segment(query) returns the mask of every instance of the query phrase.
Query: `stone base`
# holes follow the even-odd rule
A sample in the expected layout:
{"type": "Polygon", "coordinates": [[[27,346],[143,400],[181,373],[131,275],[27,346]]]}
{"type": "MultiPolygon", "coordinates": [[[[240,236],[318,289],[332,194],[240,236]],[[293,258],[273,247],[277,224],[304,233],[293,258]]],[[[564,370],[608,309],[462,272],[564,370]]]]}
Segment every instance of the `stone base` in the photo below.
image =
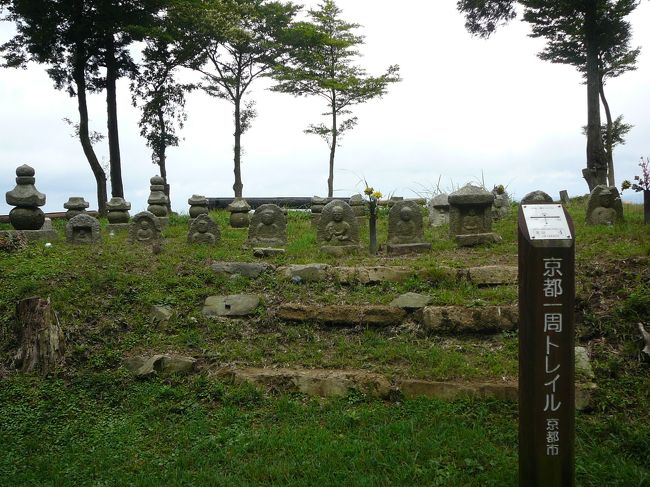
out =
{"type": "Polygon", "coordinates": [[[130,224],[128,223],[109,223],[106,227],[106,232],[110,233],[111,232],[117,233],[120,232],[127,232],[130,224]]]}
{"type": "Polygon", "coordinates": [[[482,234],[477,234],[455,235],[455,241],[459,247],[466,247],[475,246],[483,244],[488,244],[497,243],[502,240],[500,236],[494,233],[480,233],[482,234]]]}
{"type": "Polygon", "coordinates": [[[253,255],[256,257],[268,257],[285,254],[286,250],[282,248],[253,248],[253,255]]]}
{"type": "Polygon", "coordinates": [[[392,255],[401,255],[419,253],[427,253],[431,250],[432,244],[425,242],[420,243],[400,244],[387,244],[386,247],[387,254],[392,255]]]}
{"type": "Polygon", "coordinates": [[[337,246],[325,245],[320,247],[320,251],[329,255],[337,257],[341,257],[349,255],[354,255],[360,251],[361,247],[357,245],[345,245],[337,246]]]}
{"type": "Polygon", "coordinates": [[[18,235],[19,234],[23,236],[28,241],[40,241],[38,240],[52,241],[58,239],[58,233],[53,228],[52,223],[50,218],[45,218],[42,228],[37,230],[8,230],[0,231],[0,236],[18,235]]]}

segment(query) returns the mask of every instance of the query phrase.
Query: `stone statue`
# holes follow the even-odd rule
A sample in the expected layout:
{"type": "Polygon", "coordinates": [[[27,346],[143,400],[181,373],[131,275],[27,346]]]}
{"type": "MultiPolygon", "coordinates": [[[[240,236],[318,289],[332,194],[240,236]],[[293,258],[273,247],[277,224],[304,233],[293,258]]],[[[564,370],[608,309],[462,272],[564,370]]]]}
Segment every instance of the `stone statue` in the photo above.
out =
{"type": "Polygon", "coordinates": [[[144,211],[134,216],[129,227],[129,241],[132,243],[159,244],[161,239],[161,226],[157,217],[153,214],[147,211],[144,211]]]}
{"type": "Polygon", "coordinates": [[[324,252],[336,255],[344,255],[347,253],[356,252],[359,248],[359,226],[358,221],[351,207],[346,202],[339,200],[334,200],[326,205],[323,209],[318,223],[317,236],[318,242],[322,244],[321,249],[324,252]]]}
{"type": "Polygon", "coordinates": [[[449,208],[448,195],[445,193],[434,196],[428,203],[429,215],[429,224],[432,226],[441,226],[449,223],[449,208]]]}
{"type": "Polygon", "coordinates": [[[86,210],[89,206],[89,203],[82,197],[70,197],[68,201],[63,205],[66,210],[66,219],[69,220],[78,215],[86,212],[86,210]]]}
{"type": "Polygon", "coordinates": [[[46,200],[46,196],[38,191],[35,186],[35,170],[31,167],[27,165],[22,165],[16,169],[16,187],[12,190],[6,193],[6,203],[15,207],[10,212],[9,216],[10,222],[15,230],[38,230],[43,226],[45,219],[45,215],[39,207],[45,205],[46,200]]]}
{"type": "Polygon", "coordinates": [[[586,223],[590,225],[612,225],[623,221],[623,208],[621,199],[617,188],[603,185],[597,185],[591,193],[587,202],[586,223]]]}
{"type": "Polygon", "coordinates": [[[495,198],[493,194],[478,186],[468,184],[459,190],[449,195],[450,213],[450,236],[456,240],[458,246],[472,246],[487,243],[493,243],[501,240],[499,236],[492,232],[492,206],[495,198]]]}
{"type": "Polygon", "coordinates": [[[190,219],[195,219],[200,215],[209,213],[208,203],[208,199],[201,195],[192,195],[192,197],[188,199],[188,203],[190,206],[189,213],[190,219]]]}
{"type": "Polygon", "coordinates": [[[424,241],[422,212],[419,205],[413,201],[404,200],[395,202],[390,210],[388,218],[388,241],[386,249],[389,254],[400,254],[426,252],[430,250],[431,244],[424,241]]]}
{"type": "Polygon", "coordinates": [[[274,204],[265,204],[258,207],[255,211],[250,222],[248,239],[246,245],[253,248],[258,247],[283,247],[287,245],[287,219],[282,209],[274,204]]]}
{"type": "Polygon", "coordinates": [[[188,242],[195,244],[204,244],[215,245],[220,239],[220,230],[218,225],[206,214],[199,214],[191,223],[188,235],[188,242]]]}
{"type": "Polygon", "coordinates": [[[249,211],[250,213],[251,208],[245,199],[241,198],[236,198],[233,202],[228,205],[227,209],[230,213],[230,226],[233,228],[247,228],[250,223],[249,211]]]}
{"type": "Polygon", "coordinates": [[[122,197],[112,197],[106,206],[108,211],[107,216],[108,223],[107,230],[112,231],[127,230],[130,217],[129,212],[131,208],[131,204],[123,199],[122,197]]]}
{"type": "Polygon", "coordinates": [[[100,222],[95,218],[85,213],[81,213],[69,220],[65,229],[67,242],[73,244],[88,244],[99,243],[101,240],[100,229],[100,222]]]}
{"type": "Polygon", "coordinates": [[[165,183],[163,178],[157,175],[150,179],[150,194],[148,200],[148,205],[147,210],[157,217],[164,219],[163,222],[166,222],[169,212],[168,208],[169,200],[164,192],[165,187],[165,183]]]}

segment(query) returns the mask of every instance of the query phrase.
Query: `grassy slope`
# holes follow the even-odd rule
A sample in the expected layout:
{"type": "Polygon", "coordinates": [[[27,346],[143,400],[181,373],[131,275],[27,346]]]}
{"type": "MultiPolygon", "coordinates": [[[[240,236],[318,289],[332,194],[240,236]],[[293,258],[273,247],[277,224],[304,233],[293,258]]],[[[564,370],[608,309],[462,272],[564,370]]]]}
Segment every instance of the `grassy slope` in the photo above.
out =
{"type": "MultiPolygon", "coordinates": [[[[56,378],[10,376],[0,381],[0,444],[12,446],[0,453],[0,485],[249,485],[253,484],[336,485],[516,485],[516,406],[488,401],[448,403],[424,400],[384,403],[355,396],[326,402],[295,396],[265,395],[251,387],[226,385],[204,377],[176,378],[134,382],[119,367],[123,355],[137,351],[179,351],[186,354],[206,355],[215,363],[266,366],[355,367],[379,371],[387,375],[447,379],[496,379],[516,376],[516,336],[498,336],[488,339],[428,337],[412,326],[388,330],[343,330],[277,323],[262,310],[254,320],[205,320],[200,313],[201,303],[209,294],[256,292],[264,296],[267,307],[284,300],[326,303],[386,303],[405,290],[430,293],[437,304],[515,303],[516,288],[481,289],[463,283],[413,281],[376,286],[296,285],[265,276],[256,280],[217,277],[209,269],[209,260],[254,260],[240,248],[246,233],[225,229],[222,244],[214,249],[188,246],[184,241],[186,225],[181,221],[167,229],[165,251],[155,256],[147,249],[129,246],[121,236],[106,240],[100,248],[77,248],[58,243],[46,251],[38,243],[19,253],[0,253],[0,343],[4,362],[12,346],[13,307],[18,299],[34,294],[52,297],[70,342],[69,368],[56,378]],[[151,304],[170,304],[177,313],[168,325],[156,325],[149,316],[151,304]]],[[[579,339],[589,342],[600,387],[593,412],[578,415],[577,474],[581,485],[650,485],[647,405],[650,398],[649,366],[636,360],[633,323],[650,317],[648,262],[650,235],[637,213],[625,224],[611,228],[591,228],[582,226],[582,207],[571,208],[577,222],[579,339]]],[[[516,262],[515,216],[495,226],[505,242],[495,247],[457,251],[445,237],[445,229],[428,230],[435,247],[430,255],[416,258],[372,259],[360,256],[338,261],[347,264],[409,265],[424,268],[516,262]]],[[[318,253],[307,218],[292,214],[289,227],[290,245],[286,256],[274,259],[274,263],[336,262],[318,253]]],[[[224,229],[227,214],[214,214],[224,229]]]]}

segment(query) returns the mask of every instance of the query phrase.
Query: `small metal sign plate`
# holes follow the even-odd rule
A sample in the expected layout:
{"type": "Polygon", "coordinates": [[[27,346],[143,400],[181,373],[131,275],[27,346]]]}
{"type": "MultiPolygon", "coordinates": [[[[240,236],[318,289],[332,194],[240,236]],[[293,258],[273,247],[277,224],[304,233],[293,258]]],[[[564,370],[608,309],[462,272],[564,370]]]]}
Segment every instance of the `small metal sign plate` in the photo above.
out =
{"type": "Polygon", "coordinates": [[[567,240],[572,238],[568,223],[564,211],[563,206],[559,204],[542,204],[538,205],[522,205],[523,213],[531,240],[567,240]]]}

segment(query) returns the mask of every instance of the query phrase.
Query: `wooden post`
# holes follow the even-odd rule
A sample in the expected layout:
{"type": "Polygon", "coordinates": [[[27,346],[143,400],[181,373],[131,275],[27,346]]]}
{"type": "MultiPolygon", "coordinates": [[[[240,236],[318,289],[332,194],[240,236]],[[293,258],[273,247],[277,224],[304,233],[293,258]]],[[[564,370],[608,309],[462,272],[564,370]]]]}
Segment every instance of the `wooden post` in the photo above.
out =
{"type": "Polygon", "coordinates": [[[22,372],[39,371],[44,374],[52,372],[55,368],[63,363],[65,346],[64,336],[55,314],[51,307],[49,300],[45,300],[37,297],[22,299],[17,305],[16,312],[17,321],[20,327],[18,331],[20,347],[14,358],[15,367],[22,372]]]}
{"type": "Polygon", "coordinates": [[[561,204],[543,204],[521,205],[519,212],[519,396],[519,485],[529,487],[573,487],[575,483],[575,418],[574,335],[575,268],[574,228],[570,217],[561,204]]]}

